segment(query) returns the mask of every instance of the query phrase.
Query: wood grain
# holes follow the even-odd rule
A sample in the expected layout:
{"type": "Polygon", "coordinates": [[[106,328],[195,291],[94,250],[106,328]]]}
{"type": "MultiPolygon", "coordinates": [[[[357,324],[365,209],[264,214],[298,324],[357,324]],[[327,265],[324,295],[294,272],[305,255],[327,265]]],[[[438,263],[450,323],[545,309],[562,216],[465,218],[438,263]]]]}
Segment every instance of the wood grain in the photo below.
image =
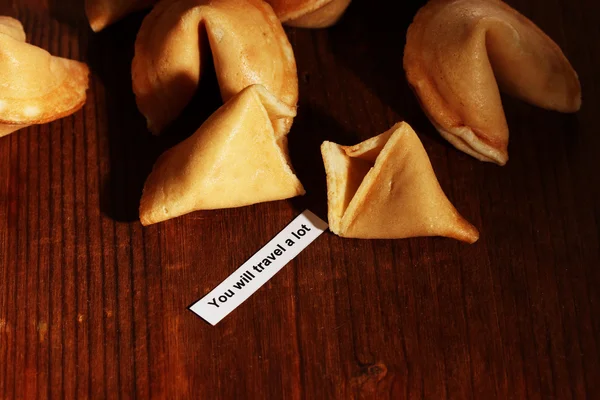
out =
{"type": "Polygon", "coordinates": [[[596,398],[600,392],[600,173],[598,128],[600,51],[600,4],[591,0],[510,0],[510,4],[539,24],[564,50],[581,77],[584,100],[580,113],[564,115],[534,108],[509,97],[503,98],[511,132],[510,162],[503,168],[478,162],[444,143],[424,116],[404,79],[401,60],[406,28],[422,2],[373,2],[355,0],[338,26],[325,30],[286,29],[297,58],[300,87],[299,113],[289,138],[292,161],[308,191],[306,197],[236,209],[196,213],[143,229],[136,216],[143,183],[158,155],[191,133],[220,103],[214,76],[207,78],[186,113],[162,138],[152,137],[146,130],[131,93],[129,69],[135,36],[145,13],[133,15],[101,33],[93,34],[87,25],[80,0],[2,0],[0,12],[18,17],[24,23],[29,41],[59,55],[88,62],[93,72],[85,108],[69,118],[23,130],[0,140],[0,398],[173,398],[290,398],[563,399],[596,398]],[[418,130],[442,186],[459,211],[481,230],[481,240],[472,246],[441,238],[369,241],[341,239],[327,232],[244,304],[214,328],[187,311],[187,307],[218,284],[307,206],[325,217],[325,178],[318,147],[325,138],[350,145],[384,131],[398,120],[406,120],[418,130]]]}

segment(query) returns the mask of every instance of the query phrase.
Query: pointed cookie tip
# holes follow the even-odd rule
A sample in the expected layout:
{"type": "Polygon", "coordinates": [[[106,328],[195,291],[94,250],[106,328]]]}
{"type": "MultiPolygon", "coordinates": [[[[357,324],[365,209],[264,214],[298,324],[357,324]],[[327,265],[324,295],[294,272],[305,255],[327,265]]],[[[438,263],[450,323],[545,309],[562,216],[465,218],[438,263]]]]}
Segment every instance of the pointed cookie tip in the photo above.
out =
{"type": "Polygon", "coordinates": [[[464,220],[464,225],[460,233],[454,238],[468,244],[473,244],[479,240],[480,234],[476,227],[468,222],[469,221],[464,220]]]}

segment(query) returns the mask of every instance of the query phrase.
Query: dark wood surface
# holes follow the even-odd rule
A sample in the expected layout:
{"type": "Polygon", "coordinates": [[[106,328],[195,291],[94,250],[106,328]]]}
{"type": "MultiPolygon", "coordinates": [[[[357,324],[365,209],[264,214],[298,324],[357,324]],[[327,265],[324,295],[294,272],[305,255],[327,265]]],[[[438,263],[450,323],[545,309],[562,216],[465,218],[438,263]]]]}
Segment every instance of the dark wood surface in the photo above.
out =
{"type": "Polygon", "coordinates": [[[79,0],[0,0],[0,10],[23,21],[29,41],[59,55],[88,62],[93,72],[87,104],[78,114],[49,124],[27,128],[0,141],[0,398],[183,398],[332,399],[364,398],[487,399],[493,398],[576,399],[600,398],[600,136],[598,120],[600,108],[600,5],[594,0],[509,0],[512,5],[535,22],[562,47],[581,77],[584,107],[575,116],[548,112],[505,96],[505,106],[511,132],[510,162],[504,167],[481,163],[455,150],[440,138],[423,115],[403,76],[402,55],[406,28],[421,3],[355,1],[338,27],[317,31],[287,29],[297,60],[300,85],[299,113],[290,136],[291,159],[309,193],[305,197],[237,209],[196,213],[143,229],[136,217],[142,185],[156,157],[195,129],[221,102],[213,76],[206,78],[196,99],[165,137],[152,138],[134,104],[129,73],[135,35],[143,17],[141,12],[96,35],[88,28],[79,0]],[[423,140],[443,189],[460,212],[481,230],[481,240],[472,246],[441,238],[368,241],[341,239],[327,232],[231,315],[213,328],[186,308],[218,284],[306,207],[325,217],[325,177],[318,146],[325,138],[350,145],[382,132],[400,119],[410,122],[423,140]]]}

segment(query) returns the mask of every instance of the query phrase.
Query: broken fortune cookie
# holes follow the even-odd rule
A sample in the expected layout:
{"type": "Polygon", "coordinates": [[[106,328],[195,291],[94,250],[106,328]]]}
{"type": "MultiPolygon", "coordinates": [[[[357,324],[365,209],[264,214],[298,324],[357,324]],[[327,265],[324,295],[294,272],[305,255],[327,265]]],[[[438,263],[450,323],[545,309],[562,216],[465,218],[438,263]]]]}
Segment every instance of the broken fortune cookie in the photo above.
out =
{"type": "MultiPolygon", "coordinates": [[[[138,108],[146,118],[148,127],[156,135],[178,116],[194,95],[206,63],[212,59],[222,98],[224,103],[249,85],[260,84],[281,101],[291,107],[295,107],[298,99],[298,83],[295,58],[290,44],[280,22],[269,5],[261,0],[162,0],[144,20],[135,42],[135,54],[132,64],[132,82],[138,108]]],[[[292,118],[278,119],[275,129],[276,133],[287,133],[292,123],[292,118]]]]}
{"type": "Polygon", "coordinates": [[[277,99],[262,86],[253,85],[240,92],[221,107],[189,138],[169,150],[160,156],[145,184],[140,206],[140,218],[143,226],[167,220],[194,211],[238,207],[268,201],[284,199],[304,194],[304,188],[290,167],[287,152],[287,139],[285,135],[277,135],[272,125],[282,118],[294,118],[296,110],[277,99]]]}
{"type": "Polygon", "coordinates": [[[328,218],[331,231],[342,237],[371,239],[380,238],[404,238],[426,236],[444,236],[470,243],[477,241],[479,237],[478,231],[460,215],[442,191],[425,150],[417,135],[407,123],[402,122],[395,125],[388,131],[354,146],[343,146],[327,141],[322,144],[321,149],[326,172],[328,205],[328,218]]]}
{"type": "Polygon", "coordinates": [[[85,102],[89,71],[86,64],[76,61],[53,56],[43,49],[27,43],[22,24],[17,20],[10,17],[0,16],[0,136],[4,136],[27,126],[45,123],[68,116],[81,108],[85,102]]]}
{"type": "Polygon", "coordinates": [[[424,111],[442,136],[458,149],[480,160],[504,165],[508,159],[507,149],[509,133],[498,89],[542,108],[564,112],[576,112],[581,106],[581,92],[578,76],[558,46],[530,20],[499,0],[432,0],[420,9],[408,30],[404,56],[404,67],[408,81],[414,90],[424,111]]]}

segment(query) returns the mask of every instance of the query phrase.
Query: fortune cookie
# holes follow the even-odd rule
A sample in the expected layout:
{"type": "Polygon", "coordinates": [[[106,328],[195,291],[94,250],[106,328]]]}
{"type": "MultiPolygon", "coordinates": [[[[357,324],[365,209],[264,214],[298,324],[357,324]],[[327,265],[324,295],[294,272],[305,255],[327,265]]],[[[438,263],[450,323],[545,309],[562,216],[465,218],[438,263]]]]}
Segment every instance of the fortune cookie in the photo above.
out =
{"type": "Polygon", "coordinates": [[[85,0],[85,11],[91,27],[93,31],[98,32],[129,14],[136,11],[152,7],[158,0],[85,0]]]}
{"type": "MultiPolygon", "coordinates": [[[[296,66],[293,51],[281,24],[268,4],[260,0],[162,0],[144,20],[135,44],[135,55],[132,65],[132,80],[138,108],[146,118],[148,127],[153,133],[158,133],[179,115],[196,91],[204,64],[210,61],[211,54],[223,101],[227,101],[249,85],[258,84],[265,86],[271,94],[290,107],[295,107],[298,99],[298,84],[296,66]]],[[[292,123],[292,118],[283,118],[276,121],[275,130],[277,134],[287,133],[292,123]]]]}
{"type": "Polygon", "coordinates": [[[43,49],[27,43],[22,24],[18,20],[0,15],[0,136],[4,136],[29,125],[46,123],[69,115],[80,109],[86,101],[86,91],[88,87],[88,68],[84,63],[53,56],[43,49]]]}
{"type": "Polygon", "coordinates": [[[284,199],[304,194],[303,186],[292,171],[287,155],[287,139],[285,135],[278,135],[272,127],[282,118],[293,118],[296,112],[294,108],[280,101],[260,85],[253,85],[241,91],[222,106],[189,138],[169,150],[160,156],[145,184],[140,207],[140,218],[143,225],[156,223],[198,210],[205,210],[238,207],[268,201],[284,199]]]}
{"type": "Polygon", "coordinates": [[[425,236],[444,236],[470,243],[478,241],[479,232],[459,214],[442,191],[425,150],[417,135],[407,123],[402,122],[395,125],[388,131],[354,146],[343,146],[327,141],[322,144],[321,150],[326,171],[329,227],[332,232],[342,237],[371,239],[380,238],[403,238],[425,236]]]}
{"type": "Polygon", "coordinates": [[[415,92],[423,109],[442,136],[457,148],[478,159],[504,165],[508,159],[507,149],[509,134],[498,88],[539,107],[562,112],[576,112],[581,106],[581,91],[578,77],[559,47],[532,22],[501,1],[497,0],[431,0],[420,10],[408,30],[404,58],[404,66],[408,80],[415,92]]]}
{"type": "Polygon", "coordinates": [[[281,21],[287,25],[292,26],[306,28],[322,28],[330,26],[336,23],[342,15],[350,3],[350,0],[267,0],[281,21]]]}

